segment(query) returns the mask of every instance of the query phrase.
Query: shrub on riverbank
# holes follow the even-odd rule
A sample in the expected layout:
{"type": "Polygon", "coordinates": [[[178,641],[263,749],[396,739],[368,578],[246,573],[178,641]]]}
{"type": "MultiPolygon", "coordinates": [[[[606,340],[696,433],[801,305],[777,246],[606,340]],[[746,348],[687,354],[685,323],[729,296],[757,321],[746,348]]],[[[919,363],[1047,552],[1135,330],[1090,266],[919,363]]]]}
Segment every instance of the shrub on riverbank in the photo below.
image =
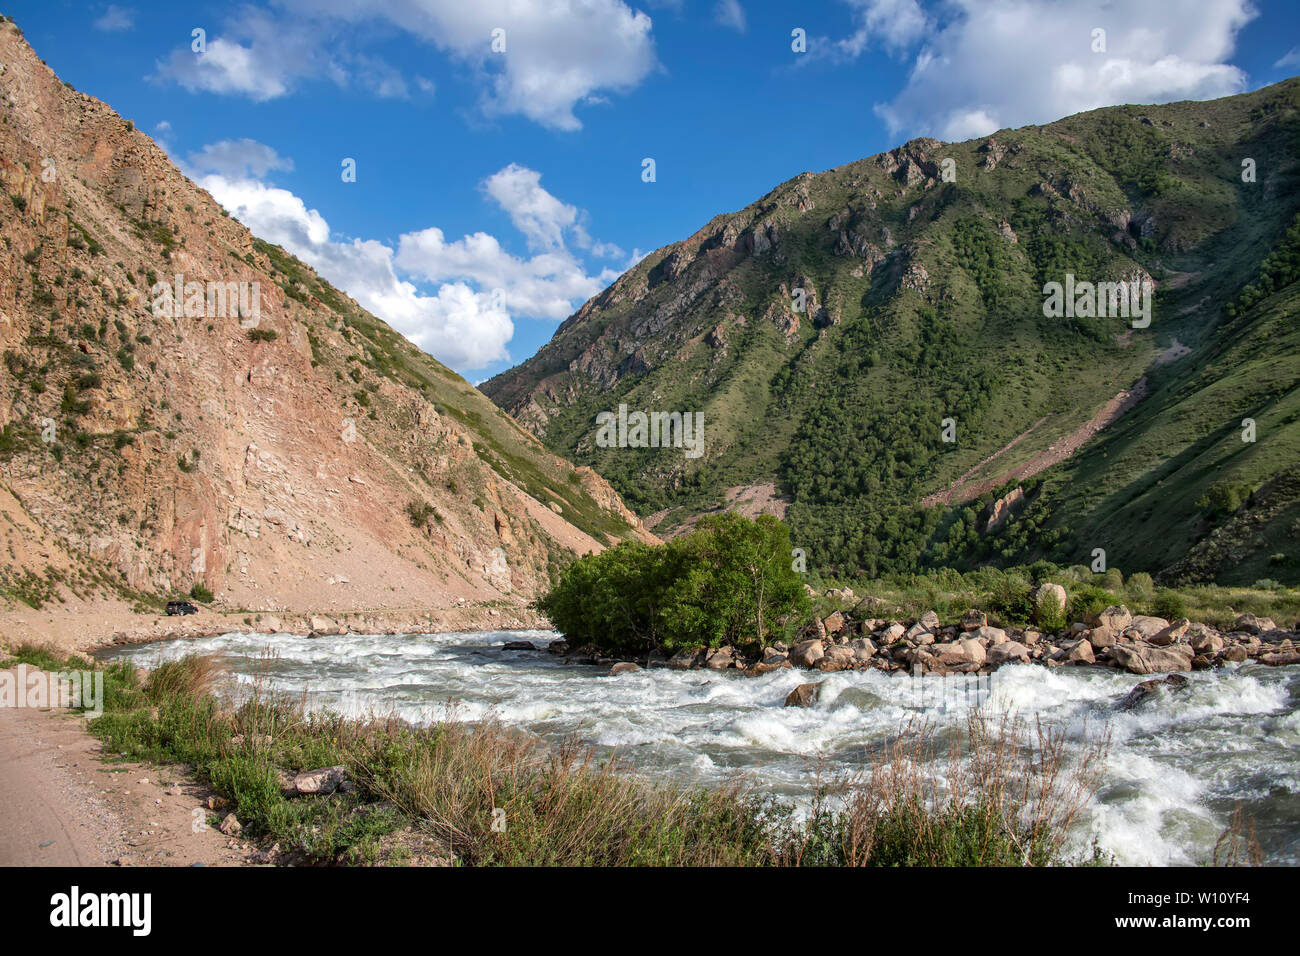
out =
{"type": "Polygon", "coordinates": [[[141,685],[132,666],[120,663],[107,669],[105,715],[90,722],[109,754],[186,765],[231,804],[247,836],[274,843],[299,862],[354,863],[394,860],[388,847],[406,845],[413,836],[433,843],[432,855],[467,865],[1040,865],[1076,862],[1065,851],[1067,833],[1095,789],[1105,750],[1104,734],[1069,755],[1063,734],[1028,733],[1014,721],[975,719],[964,733],[941,734],[926,726],[909,727],[878,755],[862,779],[829,784],[806,819],[743,784],[711,789],[650,782],[572,740],[558,747],[489,722],[472,725],[450,720],[419,728],[394,719],[357,720],[304,712],[299,704],[255,693],[233,709],[209,692],[214,673],[211,662],[192,657],[157,668],[141,685]],[[341,765],[354,787],[327,795],[286,797],[282,790],[284,773],[341,765]]]}
{"type": "Polygon", "coordinates": [[[754,521],[731,513],[703,517],[692,533],[656,546],[630,541],[603,552],[585,556],[566,568],[556,586],[537,603],[572,645],[588,644],[608,653],[626,655],[661,649],[763,643],[791,617],[806,613],[808,605],[800,575],[793,570],[788,529],[776,518],[765,515],[754,521]]]}

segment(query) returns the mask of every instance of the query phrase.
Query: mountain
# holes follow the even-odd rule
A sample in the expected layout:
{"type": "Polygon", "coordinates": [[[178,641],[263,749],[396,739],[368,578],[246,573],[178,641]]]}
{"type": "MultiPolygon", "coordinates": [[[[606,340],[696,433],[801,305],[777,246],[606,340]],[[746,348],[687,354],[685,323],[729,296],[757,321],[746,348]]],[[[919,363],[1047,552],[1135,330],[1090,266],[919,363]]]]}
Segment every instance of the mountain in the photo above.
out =
{"type": "Polygon", "coordinates": [[[1300,80],[1292,79],[1251,93],[1212,101],[1108,108],[956,144],[924,139],[823,173],[801,173],[740,211],[716,216],[690,237],[654,252],[567,319],[537,355],[480,387],[558,453],[596,467],[658,534],[680,532],[700,513],[727,507],[784,514],[810,566],[844,575],[1040,560],[1092,564],[1100,548],[1111,566],[1162,574],[1167,580],[1244,582],[1300,576],[1300,512],[1295,467],[1300,458],[1300,344],[1297,340],[1300,80]],[[704,420],[703,454],[692,458],[676,448],[609,447],[596,426],[599,413],[698,412],[704,420]],[[1047,283],[1151,282],[1149,324],[1131,315],[1047,314],[1047,283]]]}
{"type": "Polygon", "coordinates": [[[315,613],[442,608],[464,603],[519,608],[549,583],[561,562],[629,536],[650,537],[600,476],[554,455],[459,376],[414,346],[279,247],[258,240],[177,169],[154,143],[106,105],[61,83],[8,22],[0,24],[0,241],[0,596],[18,606],[97,599],[154,608],[175,593],[209,589],[221,608],[315,613]],[[180,297],[163,294],[180,281],[180,297]]]}

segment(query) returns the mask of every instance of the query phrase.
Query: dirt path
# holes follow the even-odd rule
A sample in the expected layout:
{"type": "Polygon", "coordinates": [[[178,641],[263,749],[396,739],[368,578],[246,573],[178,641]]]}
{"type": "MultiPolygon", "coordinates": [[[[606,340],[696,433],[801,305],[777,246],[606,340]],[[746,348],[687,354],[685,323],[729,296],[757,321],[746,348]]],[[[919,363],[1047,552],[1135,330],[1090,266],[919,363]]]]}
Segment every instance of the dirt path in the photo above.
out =
{"type": "Polygon", "coordinates": [[[225,836],[207,823],[214,814],[206,809],[209,792],[174,768],[103,762],[101,743],[86,731],[84,717],[64,710],[0,706],[0,866],[134,866],[247,865],[261,861],[256,848],[225,836]]]}
{"type": "Polygon", "coordinates": [[[1005,471],[991,478],[976,482],[968,480],[968,476],[1012,447],[1040,424],[1041,420],[994,455],[980,463],[943,491],[926,496],[920,503],[924,508],[938,504],[949,505],[975,499],[1012,480],[1024,480],[1070,457],[1099,431],[1113,422],[1143,399],[1149,390],[1145,375],[1130,388],[1122,390],[1111,399],[1089,420],[1044,450],[1037,453],[1019,467],[1005,471]]]}

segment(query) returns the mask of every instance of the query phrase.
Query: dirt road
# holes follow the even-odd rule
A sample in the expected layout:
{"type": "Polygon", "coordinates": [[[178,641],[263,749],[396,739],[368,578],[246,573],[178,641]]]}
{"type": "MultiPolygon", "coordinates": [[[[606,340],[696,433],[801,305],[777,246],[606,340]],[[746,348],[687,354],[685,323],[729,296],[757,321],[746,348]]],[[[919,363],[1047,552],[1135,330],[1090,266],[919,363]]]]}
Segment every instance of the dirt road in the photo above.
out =
{"type": "Polygon", "coordinates": [[[64,710],[0,706],[0,866],[133,866],[244,865],[260,861],[256,848],[225,836],[209,823],[214,814],[206,809],[209,792],[175,768],[146,766],[138,763],[102,762],[102,744],[85,730],[85,718],[64,710]]]}

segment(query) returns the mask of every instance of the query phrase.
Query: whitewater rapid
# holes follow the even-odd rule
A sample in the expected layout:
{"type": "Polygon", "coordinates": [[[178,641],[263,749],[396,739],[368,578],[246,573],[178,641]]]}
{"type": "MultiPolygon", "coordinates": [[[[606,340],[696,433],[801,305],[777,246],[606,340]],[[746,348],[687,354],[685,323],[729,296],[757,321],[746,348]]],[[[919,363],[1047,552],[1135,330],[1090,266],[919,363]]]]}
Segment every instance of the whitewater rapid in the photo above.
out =
{"type": "Polygon", "coordinates": [[[921,717],[939,729],[961,726],[974,707],[1013,713],[1063,730],[1074,744],[1109,727],[1111,739],[1103,785],[1080,821],[1076,837],[1087,843],[1093,838],[1121,864],[1183,865],[1207,862],[1234,808],[1240,804],[1253,819],[1268,864],[1300,865],[1300,669],[1246,663],[1189,675],[1189,687],[1122,713],[1113,704],[1144,678],[1099,667],[1005,666],[989,677],[942,684],[874,670],[822,674],[789,668],[751,679],[736,672],[649,670],[609,678],[607,667],[568,665],[544,652],[503,650],[506,641],[531,640],[541,647],[560,636],[549,630],[412,635],[351,635],[311,638],[288,635],[240,634],[113,648],[102,656],[147,666],[193,653],[219,655],[238,689],[266,679],[276,691],[306,695],[309,706],[352,716],[391,714],[419,724],[446,718],[450,704],[459,719],[473,721],[489,716],[555,740],[575,734],[649,775],[707,784],[745,776],[750,783],[800,804],[806,801],[819,779],[861,770],[870,754],[910,721],[921,717]],[[811,708],[785,708],[785,697],[798,683],[823,681],[819,701],[811,708]]]}

